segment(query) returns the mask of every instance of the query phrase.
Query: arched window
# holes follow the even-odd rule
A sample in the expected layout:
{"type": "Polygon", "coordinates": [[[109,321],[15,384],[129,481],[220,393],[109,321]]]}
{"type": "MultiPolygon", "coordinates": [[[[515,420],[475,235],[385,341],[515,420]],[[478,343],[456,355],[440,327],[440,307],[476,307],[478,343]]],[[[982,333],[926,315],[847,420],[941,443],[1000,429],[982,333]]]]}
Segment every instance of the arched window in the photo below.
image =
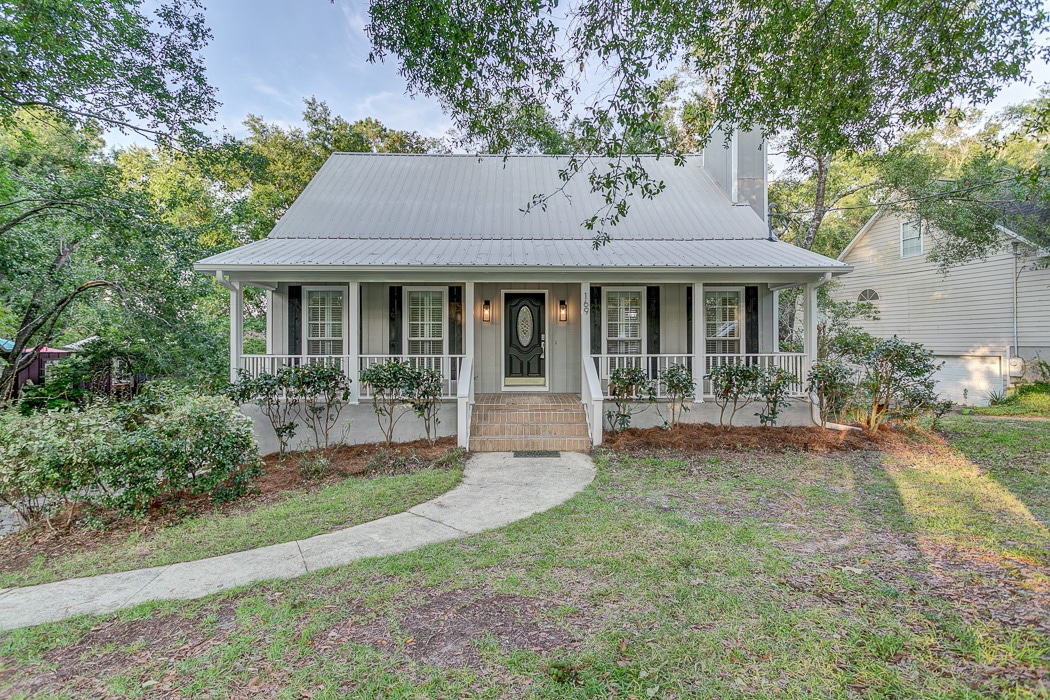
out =
{"type": "Polygon", "coordinates": [[[869,288],[863,290],[858,294],[857,301],[860,302],[877,302],[880,298],[879,294],[874,290],[869,288]]]}

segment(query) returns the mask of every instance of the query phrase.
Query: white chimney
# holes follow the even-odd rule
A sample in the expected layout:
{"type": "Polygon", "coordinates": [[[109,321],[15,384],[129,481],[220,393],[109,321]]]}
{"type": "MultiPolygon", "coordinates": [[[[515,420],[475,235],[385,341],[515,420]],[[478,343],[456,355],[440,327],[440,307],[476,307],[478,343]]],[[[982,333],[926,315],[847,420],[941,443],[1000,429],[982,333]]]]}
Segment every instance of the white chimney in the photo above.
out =
{"type": "Polygon", "coordinates": [[[767,218],[767,178],[766,145],[760,132],[734,129],[730,137],[723,129],[716,129],[704,151],[704,167],[735,205],[752,207],[764,222],[767,218]]]}

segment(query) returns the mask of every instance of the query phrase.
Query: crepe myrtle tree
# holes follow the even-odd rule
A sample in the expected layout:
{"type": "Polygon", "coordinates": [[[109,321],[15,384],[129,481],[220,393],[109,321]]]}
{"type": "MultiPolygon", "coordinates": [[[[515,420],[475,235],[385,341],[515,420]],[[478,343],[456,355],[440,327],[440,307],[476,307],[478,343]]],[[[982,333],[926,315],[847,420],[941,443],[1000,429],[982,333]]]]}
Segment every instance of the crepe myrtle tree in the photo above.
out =
{"type": "MultiPolygon", "coordinates": [[[[984,0],[963,4],[943,0],[876,0],[860,3],[819,0],[699,0],[671,3],[642,3],[619,0],[582,0],[567,7],[556,0],[529,0],[520,3],[387,0],[371,0],[366,30],[373,44],[370,60],[395,60],[412,93],[435,98],[450,115],[463,143],[478,141],[505,153],[532,127],[540,143],[553,121],[572,125],[571,154],[560,174],[564,180],[582,174],[605,198],[603,207],[581,223],[595,231],[596,245],[609,238],[608,229],[627,214],[632,196],[656,197],[664,185],[647,174],[637,152],[680,156],[684,145],[673,129],[652,129],[666,108],[668,75],[682,63],[697,77],[697,90],[683,101],[681,113],[690,115],[693,130],[706,136],[717,123],[786,136],[785,154],[790,161],[817,163],[817,173],[826,173],[832,157],[884,145],[903,129],[930,124],[954,101],[988,103],[1001,85],[1027,75],[1027,64],[1043,51],[1047,16],[1039,0],[984,0]]],[[[816,227],[827,207],[827,187],[818,187],[813,208],[816,227]]],[[[556,190],[538,195],[530,204],[541,206],[556,190]]]]}

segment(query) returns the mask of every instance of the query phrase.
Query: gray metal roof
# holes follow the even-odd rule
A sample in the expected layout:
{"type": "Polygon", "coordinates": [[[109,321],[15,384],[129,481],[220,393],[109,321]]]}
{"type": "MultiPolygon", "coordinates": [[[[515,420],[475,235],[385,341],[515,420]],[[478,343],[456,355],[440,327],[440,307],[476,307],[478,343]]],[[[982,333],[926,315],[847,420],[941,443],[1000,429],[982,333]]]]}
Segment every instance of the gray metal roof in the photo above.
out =
{"type": "Polygon", "coordinates": [[[230,270],[251,267],[311,266],[321,268],[417,267],[489,267],[634,268],[709,268],[797,270],[845,272],[850,268],[846,265],[784,242],[764,240],[652,241],[622,240],[617,238],[595,251],[589,241],[573,240],[566,241],[534,240],[519,241],[405,240],[286,239],[268,238],[210,258],[197,265],[200,270],[230,270]]]}
{"type": "Polygon", "coordinates": [[[333,154],[266,239],[205,259],[195,266],[200,270],[226,270],[244,267],[315,266],[333,268],[385,266],[633,267],[766,268],[847,271],[847,265],[784,243],[767,241],[766,225],[749,206],[734,205],[696,161],[678,167],[668,158],[645,157],[644,166],[651,176],[665,183],[665,189],[653,199],[632,196],[628,215],[609,231],[613,241],[595,250],[592,243],[595,233],[581,224],[603,208],[603,195],[592,192],[585,174],[563,183],[558,176],[567,159],[550,156],[510,156],[333,154]],[[565,186],[549,200],[545,210],[522,211],[534,195],[553,192],[565,186]]]}

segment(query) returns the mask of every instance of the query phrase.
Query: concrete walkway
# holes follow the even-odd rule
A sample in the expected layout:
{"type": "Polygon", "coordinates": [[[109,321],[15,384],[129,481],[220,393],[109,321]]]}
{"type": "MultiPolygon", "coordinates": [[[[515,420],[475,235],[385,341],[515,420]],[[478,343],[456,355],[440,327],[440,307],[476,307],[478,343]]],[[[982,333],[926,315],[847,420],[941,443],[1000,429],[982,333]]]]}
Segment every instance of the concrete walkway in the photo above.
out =
{"type": "Polygon", "coordinates": [[[50,622],[85,613],[107,613],[149,601],[198,598],[230,588],[268,579],[285,579],[365,558],[398,553],[500,527],[563,503],[590,483],[596,474],[591,459],[583,454],[563,453],[557,458],[515,458],[511,453],[486,453],[473,456],[466,465],[462,482],[448,493],[396,515],[308,539],[195,561],[11,589],[0,589],[0,629],[11,629],[50,622]]]}

